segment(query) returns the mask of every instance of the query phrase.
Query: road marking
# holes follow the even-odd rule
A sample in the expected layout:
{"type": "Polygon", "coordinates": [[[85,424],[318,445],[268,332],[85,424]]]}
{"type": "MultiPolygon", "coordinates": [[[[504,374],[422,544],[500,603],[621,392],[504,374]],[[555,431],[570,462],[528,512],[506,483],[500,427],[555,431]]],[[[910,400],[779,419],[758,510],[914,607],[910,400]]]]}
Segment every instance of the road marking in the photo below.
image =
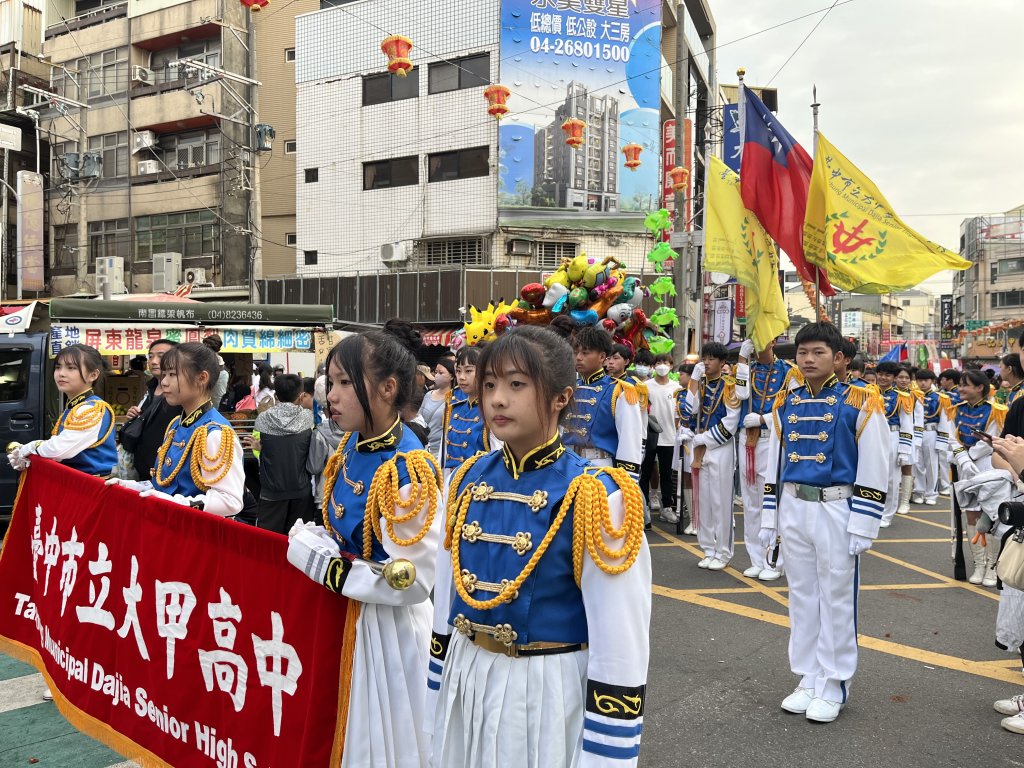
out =
{"type": "MultiPolygon", "coordinates": [[[[1021,680],[1020,672],[1003,668],[996,664],[958,658],[861,634],[858,638],[858,646],[928,665],[1019,685],[1021,680]]],[[[652,592],[657,595],[782,627],[788,628],[789,623],[787,616],[722,600],[652,584],[652,592]]]]}
{"type": "Polygon", "coordinates": [[[42,694],[46,689],[46,684],[41,674],[36,673],[3,681],[0,685],[3,695],[0,699],[0,713],[11,711],[43,703],[42,694]]]}
{"type": "Polygon", "coordinates": [[[972,585],[965,581],[961,582],[933,571],[921,567],[869,549],[868,554],[893,563],[927,576],[936,580],[998,601],[999,597],[998,594],[978,586],[972,585]]]}
{"type": "Polygon", "coordinates": [[[898,519],[914,521],[915,522],[935,527],[948,531],[950,531],[950,524],[948,523],[944,524],[918,518],[911,515],[899,515],[898,519]]]}
{"type": "Polygon", "coordinates": [[[945,538],[919,538],[897,539],[876,539],[874,544],[891,544],[914,543],[949,543],[950,539],[947,537],[945,538]]]}

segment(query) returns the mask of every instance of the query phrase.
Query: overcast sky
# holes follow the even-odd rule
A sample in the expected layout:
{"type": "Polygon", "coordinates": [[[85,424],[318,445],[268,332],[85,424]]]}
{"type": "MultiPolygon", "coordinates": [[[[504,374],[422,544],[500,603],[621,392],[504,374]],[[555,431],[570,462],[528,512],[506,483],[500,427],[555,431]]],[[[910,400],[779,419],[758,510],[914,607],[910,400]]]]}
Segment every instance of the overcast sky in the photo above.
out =
{"type": "MultiPolygon", "coordinates": [[[[840,0],[780,74],[774,76],[823,14],[818,14],[732,44],[740,38],[831,5],[830,0],[709,0],[717,25],[719,82],[736,83],[735,69],[744,66],[748,85],[771,85],[779,89],[779,119],[812,155],[812,85],[817,85],[820,131],[878,185],[898,215],[924,236],[952,250],[958,250],[960,222],[974,215],[1003,212],[1024,203],[1024,96],[1024,3],[1019,0],[987,0],[970,4],[959,0],[840,0]]],[[[950,272],[922,286],[936,293],[949,290],[950,272]]]]}

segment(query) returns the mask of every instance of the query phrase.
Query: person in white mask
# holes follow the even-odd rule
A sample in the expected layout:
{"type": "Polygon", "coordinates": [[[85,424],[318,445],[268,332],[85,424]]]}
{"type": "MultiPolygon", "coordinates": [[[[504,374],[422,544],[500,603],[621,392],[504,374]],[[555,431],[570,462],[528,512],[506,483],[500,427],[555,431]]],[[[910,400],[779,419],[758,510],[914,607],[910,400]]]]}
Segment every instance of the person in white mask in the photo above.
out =
{"type": "MultiPolygon", "coordinates": [[[[675,433],[675,403],[676,393],[681,388],[678,382],[668,378],[674,364],[669,354],[660,354],[654,358],[654,368],[655,378],[647,382],[648,397],[650,404],[650,414],[661,430],[657,435],[655,452],[660,478],[660,500],[654,499],[650,503],[660,502],[661,511],[660,516],[663,521],[673,523],[678,522],[678,513],[676,509],[675,485],[672,481],[672,461],[675,433]]],[[[653,471],[654,457],[645,462],[646,472],[641,472],[640,482],[642,493],[650,500],[651,493],[649,487],[653,471]]]]}

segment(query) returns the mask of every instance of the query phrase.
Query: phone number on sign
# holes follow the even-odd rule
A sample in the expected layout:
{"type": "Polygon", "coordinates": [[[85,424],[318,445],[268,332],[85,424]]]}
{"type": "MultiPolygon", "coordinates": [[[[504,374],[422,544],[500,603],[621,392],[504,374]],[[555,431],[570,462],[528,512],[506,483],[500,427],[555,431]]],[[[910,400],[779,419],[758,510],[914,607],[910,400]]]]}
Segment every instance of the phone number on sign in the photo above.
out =
{"type": "Polygon", "coordinates": [[[615,61],[626,62],[630,59],[630,48],[626,45],[618,45],[606,43],[599,43],[577,39],[549,38],[533,36],[530,43],[531,51],[535,53],[542,52],[557,55],[571,56],[583,58],[596,58],[615,61]]]}

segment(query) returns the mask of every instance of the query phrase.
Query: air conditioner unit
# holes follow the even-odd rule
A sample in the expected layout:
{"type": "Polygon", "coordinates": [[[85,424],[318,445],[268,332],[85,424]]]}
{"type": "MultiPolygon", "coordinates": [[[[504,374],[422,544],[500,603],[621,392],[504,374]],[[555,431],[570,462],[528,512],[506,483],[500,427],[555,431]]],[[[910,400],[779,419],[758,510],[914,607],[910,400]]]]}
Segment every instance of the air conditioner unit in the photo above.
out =
{"type": "Polygon", "coordinates": [[[189,268],[184,271],[184,277],[182,282],[185,284],[197,285],[207,283],[206,270],[202,268],[189,268]]]}
{"type": "Polygon", "coordinates": [[[523,256],[532,256],[532,245],[531,241],[523,239],[513,239],[508,242],[508,253],[512,255],[523,256]]]}
{"type": "Polygon", "coordinates": [[[157,135],[151,130],[136,132],[133,136],[133,144],[132,153],[134,154],[146,149],[151,149],[158,146],[157,135]]]}
{"type": "Polygon", "coordinates": [[[138,175],[145,175],[160,173],[160,162],[157,160],[140,160],[138,163],[138,175]]]}
{"type": "Polygon", "coordinates": [[[181,261],[182,257],[181,253],[168,252],[153,254],[152,281],[152,292],[173,292],[181,282],[182,270],[181,261]]]}
{"type": "Polygon", "coordinates": [[[95,283],[95,290],[96,294],[102,294],[104,284],[109,282],[111,294],[121,294],[126,293],[124,278],[124,259],[120,257],[101,257],[96,260],[95,283]]]}
{"type": "Polygon", "coordinates": [[[141,66],[133,66],[131,70],[131,78],[133,81],[142,83],[148,85],[152,85],[154,81],[154,74],[152,70],[141,66]]]}
{"type": "Polygon", "coordinates": [[[81,155],[81,163],[78,174],[78,179],[83,179],[100,178],[102,175],[103,161],[102,153],[98,152],[87,152],[81,155]]]}
{"type": "Polygon", "coordinates": [[[391,265],[400,265],[404,264],[408,261],[411,254],[411,242],[407,241],[401,241],[397,242],[384,244],[381,247],[381,260],[384,264],[391,265]]]}
{"type": "Polygon", "coordinates": [[[59,166],[60,175],[65,179],[73,180],[78,178],[80,168],[81,158],[80,153],[74,152],[62,154],[59,166]]]}

